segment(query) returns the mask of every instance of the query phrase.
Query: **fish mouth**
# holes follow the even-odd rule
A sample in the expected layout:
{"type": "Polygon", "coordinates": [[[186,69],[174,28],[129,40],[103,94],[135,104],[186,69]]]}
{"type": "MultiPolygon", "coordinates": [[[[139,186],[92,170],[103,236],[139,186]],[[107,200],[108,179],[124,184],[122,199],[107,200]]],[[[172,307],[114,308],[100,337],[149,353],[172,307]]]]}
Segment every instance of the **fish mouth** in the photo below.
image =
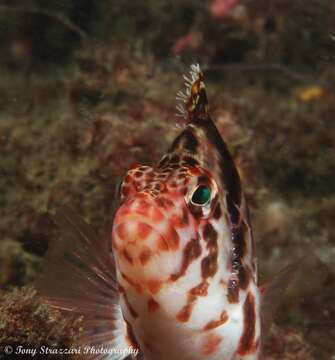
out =
{"type": "Polygon", "coordinates": [[[150,196],[145,196],[142,195],[132,199],[121,206],[116,213],[113,224],[113,244],[117,246],[126,247],[140,247],[144,246],[150,248],[153,252],[164,251],[169,251],[170,247],[169,238],[166,233],[166,229],[168,222],[164,213],[156,205],[150,196]]]}
{"type": "MultiPolygon", "coordinates": [[[[114,256],[119,263],[123,263],[125,265],[138,268],[156,261],[162,254],[171,251],[171,245],[167,236],[162,229],[165,227],[163,223],[155,224],[149,216],[145,216],[142,211],[133,210],[128,207],[121,207],[116,214],[113,226],[112,237],[112,244],[114,256]]],[[[155,210],[151,204],[149,205],[155,210]]]]}
{"type": "Polygon", "coordinates": [[[155,226],[141,216],[136,214],[132,214],[121,220],[123,221],[116,223],[113,227],[113,242],[122,247],[140,247],[144,246],[157,251],[165,249],[165,247],[167,251],[169,248],[169,244],[164,235],[155,228],[155,226]]]}

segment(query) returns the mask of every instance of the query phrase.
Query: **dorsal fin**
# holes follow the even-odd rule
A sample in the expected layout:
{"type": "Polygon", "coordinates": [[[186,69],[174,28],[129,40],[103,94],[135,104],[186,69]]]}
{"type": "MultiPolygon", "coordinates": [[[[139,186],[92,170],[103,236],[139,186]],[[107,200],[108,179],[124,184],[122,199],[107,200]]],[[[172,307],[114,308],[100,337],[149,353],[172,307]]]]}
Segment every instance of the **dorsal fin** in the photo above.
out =
{"type": "Polygon", "coordinates": [[[189,122],[192,122],[196,119],[203,119],[205,120],[209,118],[208,113],[208,103],[203,74],[200,68],[199,64],[193,64],[190,69],[189,76],[184,75],[185,85],[185,91],[179,91],[177,94],[177,100],[185,104],[177,107],[181,114],[186,117],[189,122]]]}
{"type": "MultiPolygon", "coordinates": [[[[253,255],[245,256],[246,242],[247,240],[245,235],[250,227],[246,203],[245,204],[240,178],[232,157],[225,142],[210,116],[208,102],[204,80],[204,76],[198,64],[191,66],[189,76],[184,76],[186,89],[177,93],[177,100],[182,101],[184,105],[178,107],[183,116],[188,120],[188,124],[180,135],[176,138],[169,151],[179,154],[187,153],[187,155],[196,159],[201,167],[207,170],[211,173],[226,199],[226,204],[231,230],[231,235],[232,271],[239,276],[239,280],[242,285],[246,282],[245,270],[242,263],[242,257],[245,265],[252,267],[253,255]]],[[[253,244],[249,246],[253,249],[253,244]]]]}
{"type": "MultiPolygon", "coordinates": [[[[98,237],[92,227],[83,219],[68,207],[62,207],[57,212],[54,218],[62,230],[62,237],[58,239],[51,245],[46,256],[43,276],[37,285],[41,301],[53,307],[78,314],[83,316],[84,334],[81,340],[83,346],[99,347],[121,349],[127,349],[130,345],[127,340],[126,327],[120,308],[118,288],[115,278],[115,264],[111,253],[108,248],[108,240],[98,237]]],[[[96,354],[90,358],[121,360],[126,358],[128,355],[115,354],[111,355],[96,354]]]]}
{"type": "Polygon", "coordinates": [[[191,65],[189,76],[184,76],[185,84],[185,91],[179,91],[176,98],[184,104],[177,107],[183,115],[187,117],[189,124],[179,136],[175,140],[170,148],[170,152],[186,152],[198,160],[200,165],[212,173],[218,182],[226,191],[228,195],[228,205],[232,220],[232,224],[236,225],[239,221],[239,209],[241,206],[242,194],[240,178],[231,155],[226,144],[210,116],[208,102],[204,80],[204,76],[198,64],[191,65]]]}

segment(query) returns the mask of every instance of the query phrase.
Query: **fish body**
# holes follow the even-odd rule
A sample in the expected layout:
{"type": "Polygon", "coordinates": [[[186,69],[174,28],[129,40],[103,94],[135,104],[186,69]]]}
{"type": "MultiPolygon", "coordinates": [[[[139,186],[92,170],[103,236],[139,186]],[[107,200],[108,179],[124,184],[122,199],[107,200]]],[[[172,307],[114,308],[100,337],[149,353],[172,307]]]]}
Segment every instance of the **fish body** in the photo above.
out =
{"type": "Polygon", "coordinates": [[[206,102],[201,98],[204,87],[200,70],[195,66],[192,71],[189,86],[191,105],[195,108],[189,111],[190,121],[155,168],[139,166],[129,170],[120,188],[121,204],[115,216],[113,230],[113,251],[116,263],[117,277],[121,290],[121,307],[126,320],[135,336],[146,359],[232,359],[237,354],[242,358],[256,358],[258,353],[260,329],[259,298],[253,240],[239,178],[230,155],[206,109],[206,102]],[[196,192],[210,192],[204,204],[195,199],[196,192]]]}
{"type": "MultiPolygon", "coordinates": [[[[258,350],[260,329],[259,316],[259,296],[252,257],[242,266],[247,266],[247,277],[240,280],[238,272],[233,269],[232,244],[226,239],[233,239],[228,216],[220,199],[220,190],[215,180],[208,171],[196,165],[189,166],[186,160],[171,153],[167,158],[163,158],[161,169],[157,171],[143,167],[132,169],[120,191],[127,193],[122,205],[116,213],[113,229],[113,251],[116,261],[117,277],[121,292],[121,308],[130,329],[135,335],[139,346],[147,359],[169,359],[173,358],[192,359],[231,359],[238,349],[240,355],[256,355],[258,350]],[[194,204],[191,199],[193,193],[202,187],[211,189],[211,199],[204,207],[194,204]],[[178,161],[178,168],[171,167],[171,158],[178,161]],[[134,187],[133,194],[129,193],[129,187],[134,187]]],[[[244,223],[245,238],[249,243],[245,248],[252,249],[252,239],[250,231],[244,223]]]]}
{"type": "MultiPolygon", "coordinates": [[[[156,166],[135,165],[127,173],[120,186],[118,206],[114,216],[111,239],[99,240],[89,226],[69,210],[64,210],[58,214],[58,222],[70,229],[77,239],[67,244],[58,257],[54,255],[49,259],[59,259],[48,263],[48,274],[41,287],[43,301],[55,307],[83,314],[86,322],[86,344],[118,347],[131,346],[140,353],[136,356],[149,360],[166,360],[171,359],[194,360],[202,359],[239,360],[259,359],[261,355],[261,336],[270,322],[280,296],[296,266],[286,268],[266,286],[258,287],[255,248],[246,202],[238,173],[227,147],[209,114],[204,82],[199,66],[192,65],[190,78],[186,78],[186,92],[178,94],[184,103],[182,110],[187,120],[185,127],[156,166]],[[56,283],[53,264],[59,269],[60,262],[67,281],[58,287],[47,285],[56,283]],[[80,285],[74,286],[75,281],[80,281],[80,285]]],[[[110,359],[123,359],[114,354],[110,359]]]]}

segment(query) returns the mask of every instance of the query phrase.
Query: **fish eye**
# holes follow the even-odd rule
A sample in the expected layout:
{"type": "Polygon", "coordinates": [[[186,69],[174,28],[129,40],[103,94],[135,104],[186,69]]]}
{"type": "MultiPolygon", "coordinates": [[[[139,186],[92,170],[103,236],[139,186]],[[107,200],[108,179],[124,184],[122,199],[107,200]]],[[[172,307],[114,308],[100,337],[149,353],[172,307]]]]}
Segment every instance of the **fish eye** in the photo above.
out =
{"type": "Polygon", "coordinates": [[[211,190],[208,186],[202,185],[201,185],[197,187],[193,193],[191,199],[191,203],[194,205],[203,206],[209,203],[209,202],[211,198],[211,190]]]}

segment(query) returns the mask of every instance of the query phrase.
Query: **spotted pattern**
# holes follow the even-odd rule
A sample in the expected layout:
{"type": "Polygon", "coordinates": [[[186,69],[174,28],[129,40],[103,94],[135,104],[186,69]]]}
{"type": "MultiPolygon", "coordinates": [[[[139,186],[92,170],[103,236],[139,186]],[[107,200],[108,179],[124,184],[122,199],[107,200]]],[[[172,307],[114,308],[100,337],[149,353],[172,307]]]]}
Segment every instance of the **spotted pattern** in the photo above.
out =
{"type": "Polygon", "coordinates": [[[200,239],[198,238],[194,238],[189,241],[186,245],[183,252],[183,258],[181,268],[177,274],[172,274],[171,277],[171,281],[175,281],[179,278],[185,275],[185,273],[189,265],[197,258],[201,255],[201,251],[200,239]]]}
{"type": "Polygon", "coordinates": [[[254,295],[250,292],[249,292],[243,307],[244,318],[243,327],[243,332],[240,341],[238,349],[238,353],[241,355],[245,355],[255,351],[253,344],[255,343],[256,325],[256,308],[254,295]]]}
{"type": "Polygon", "coordinates": [[[192,312],[194,306],[197,298],[195,295],[189,294],[188,297],[186,305],[178,312],[176,317],[179,322],[186,323],[190,319],[192,312]]]}
{"type": "Polygon", "coordinates": [[[206,281],[202,281],[200,284],[194,287],[190,290],[190,294],[197,296],[206,296],[208,295],[208,291],[209,283],[206,281]]]}
{"type": "Polygon", "coordinates": [[[203,232],[203,237],[207,244],[206,245],[208,251],[208,255],[202,260],[201,265],[201,271],[203,279],[214,276],[217,271],[218,267],[218,235],[211,223],[206,223],[203,232]]]}
{"type": "Polygon", "coordinates": [[[202,351],[201,351],[204,356],[209,356],[217,352],[219,344],[222,342],[223,338],[220,336],[214,333],[207,335],[204,342],[202,346],[202,351]]]}
{"type": "Polygon", "coordinates": [[[204,327],[204,329],[205,331],[213,329],[222,325],[227,321],[229,317],[227,311],[225,310],[223,310],[221,314],[219,319],[217,320],[212,320],[207,323],[204,327]]]}
{"type": "MultiPolygon", "coordinates": [[[[126,246],[122,251],[122,256],[130,269],[136,269],[140,266],[147,267],[153,262],[158,251],[162,253],[166,252],[181,251],[181,259],[177,271],[172,272],[168,278],[164,280],[159,277],[150,277],[140,284],[122,272],[122,278],[136,293],[140,294],[144,292],[150,295],[146,301],[147,312],[153,316],[158,313],[162,306],[159,300],[155,298],[169,282],[176,283],[187,276],[192,263],[198,263],[201,278],[198,283],[188,288],[186,300],[176,313],[175,317],[178,323],[183,324],[189,323],[197,316],[199,300],[211,295],[210,284],[218,273],[222,273],[222,264],[219,263],[220,235],[216,227],[223,222],[231,229],[231,239],[233,246],[231,268],[232,272],[229,278],[217,280],[220,287],[224,291],[222,297],[226,293],[227,302],[231,304],[239,304],[241,291],[248,289],[252,271],[249,266],[242,265],[243,254],[247,250],[242,243],[247,236],[247,228],[241,218],[238,225],[233,225],[231,221],[231,213],[222,211],[222,203],[218,194],[214,195],[206,214],[203,208],[195,208],[186,200],[192,186],[206,185],[212,187],[213,180],[211,174],[199,167],[199,161],[190,155],[182,156],[172,153],[164,156],[156,169],[140,166],[129,171],[121,188],[122,202],[132,210],[120,212],[125,216],[132,211],[139,216],[150,219],[157,227],[164,223],[164,230],[157,238],[157,249],[152,248],[149,243],[156,231],[151,223],[141,222],[136,223],[136,243],[142,243],[141,249],[135,256],[126,246]],[[183,229],[187,229],[194,224],[198,226],[198,232],[187,241],[179,234],[183,229]],[[176,199],[183,197],[185,202],[176,211],[176,199]],[[165,215],[169,214],[169,222],[165,215]],[[242,245],[236,247],[239,241],[242,245]]],[[[215,332],[228,324],[229,314],[225,308],[221,307],[215,315],[203,322],[199,329],[205,334],[199,351],[204,355],[209,356],[217,351],[224,343],[224,338],[215,332]]],[[[238,348],[239,355],[250,354],[258,348],[251,329],[255,332],[256,314],[253,318],[251,310],[252,306],[252,299],[248,297],[243,309],[244,314],[243,331],[238,348]],[[245,327],[247,322],[250,327],[245,327]]],[[[118,238],[122,240],[131,239],[123,221],[116,228],[118,238]]],[[[196,145],[192,140],[192,136],[188,136],[186,140],[179,139],[174,146],[181,146],[186,144],[190,149],[196,145]]],[[[126,305],[131,316],[135,319],[139,316],[123,291],[126,305]]],[[[123,246],[119,243],[115,249],[118,253],[123,246]]]]}

